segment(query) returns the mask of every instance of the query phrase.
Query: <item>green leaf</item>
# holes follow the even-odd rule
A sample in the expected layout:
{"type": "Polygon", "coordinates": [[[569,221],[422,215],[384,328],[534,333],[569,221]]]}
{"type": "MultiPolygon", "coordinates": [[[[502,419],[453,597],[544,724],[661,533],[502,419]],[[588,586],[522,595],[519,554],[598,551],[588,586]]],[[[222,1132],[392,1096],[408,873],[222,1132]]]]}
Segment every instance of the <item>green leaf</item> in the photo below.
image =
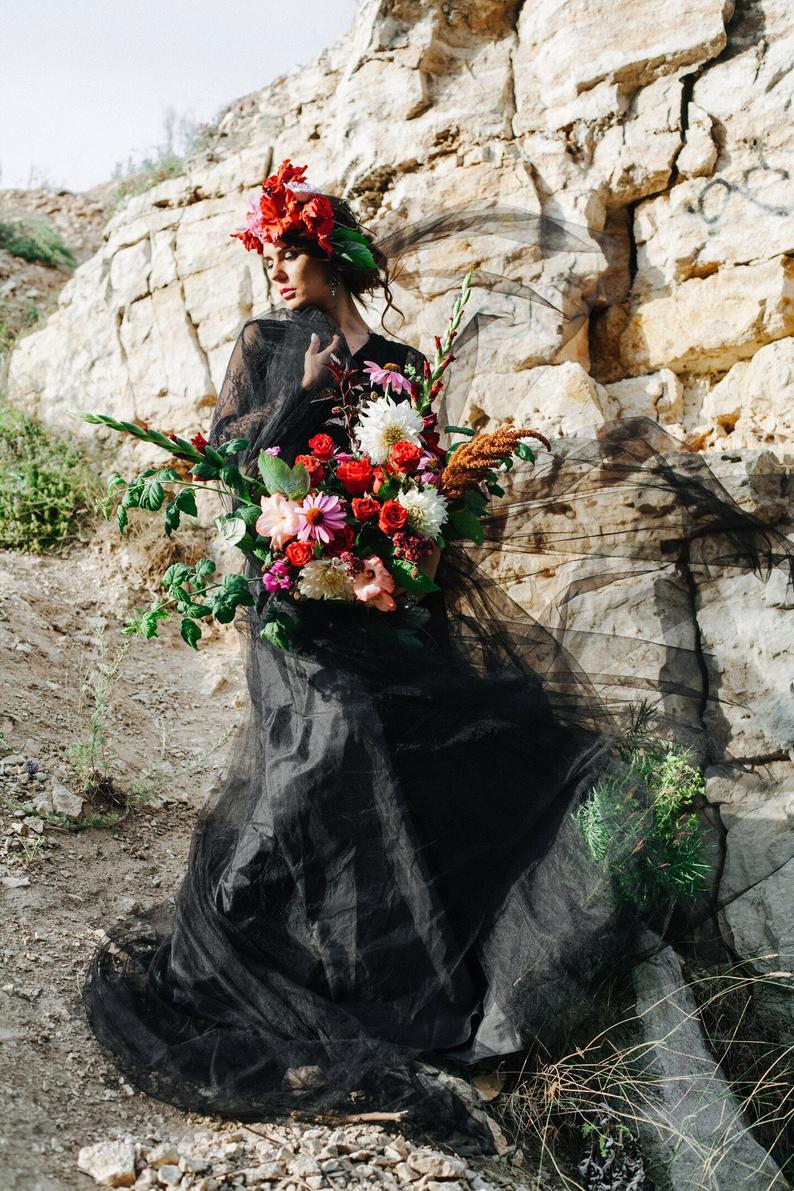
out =
{"type": "Polygon", "coordinates": [[[124,494],[123,494],[121,503],[124,508],[128,508],[139,507],[140,501],[140,495],[143,487],[144,481],[141,477],[136,477],[134,480],[130,481],[124,494]]]}
{"type": "Polygon", "coordinates": [[[219,467],[223,465],[224,461],[224,457],[222,453],[208,445],[204,449],[204,456],[207,461],[219,467]]]}
{"type": "Polygon", "coordinates": [[[310,484],[308,470],[300,463],[291,468],[279,457],[262,452],[259,456],[258,466],[264,482],[269,494],[282,493],[290,499],[300,499],[308,492],[310,484]]]}
{"type": "Polygon", "coordinates": [[[162,579],[162,585],[170,590],[172,587],[183,584],[190,576],[192,572],[190,567],[183,563],[176,563],[169,566],[162,579]]]}
{"type": "Polygon", "coordinates": [[[162,482],[177,481],[181,480],[182,476],[172,468],[166,467],[159,472],[159,478],[162,482]]]}
{"type": "Polygon", "coordinates": [[[515,452],[522,460],[528,461],[534,463],[536,457],[534,452],[527,443],[519,442],[516,447],[515,452]]]}
{"type": "Polygon", "coordinates": [[[378,490],[378,498],[382,501],[389,499],[393,499],[400,487],[399,482],[395,476],[390,476],[383,482],[378,490]]]}
{"type": "Polygon", "coordinates": [[[403,559],[390,559],[387,564],[387,568],[401,587],[408,592],[430,592],[440,590],[436,583],[420,569],[413,564],[403,559]],[[415,568],[417,575],[413,574],[415,568]]]}
{"type": "Polygon", "coordinates": [[[202,581],[215,572],[216,568],[215,562],[211,559],[202,559],[195,565],[195,574],[196,578],[202,581]]]}
{"type": "Polygon", "coordinates": [[[337,226],[331,234],[330,239],[336,250],[335,255],[352,263],[355,267],[369,270],[377,269],[378,265],[371,250],[370,242],[364,234],[352,228],[337,226]]]}
{"type": "Polygon", "coordinates": [[[478,432],[473,428],[455,425],[449,425],[444,427],[445,432],[450,433],[459,433],[470,437],[475,435],[478,432]]]}
{"type": "Polygon", "coordinates": [[[142,487],[139,500],[140,507],[152,511],[156,511],[162,506],[164,498],[164,490],[162,485],[154,475],[146,478],[142,487]]]}
{"type": "Polygon", "coordinates": [[[157,625],[160,620],[167,618],[168,614],[167,610],[159,607],[156,607],[143,615],[141,619],[141,628],[144,636],[148,639],[158,636],[157,629],[157,625]]]}
{"type": "Polygon", "coordinates": [[[197,642],[201,637],[201,627],[193,620],[186,618],[181,620],[180,633],[182,638],[189,646],[195,650],[197,649],[197,642]]]}
{"type": "Polygon", "coordinates": [[[196,517],[198,514],[197,509],[195,491],[191,488],[184,488],[176,496],[174,503],[180,512],[196,517]]]}
{"type": "Polygon", "coordinates": [[[497,496],[505,496],[505,490],[495,481],[486,481],[486,485],[490,493],[497,496]]]}
{"type": "Polygon", "coordinates": [[[226,542],[231,545],[237,545],[248,531],[244,520],[234,514],[222,514],[215,519],[215,524],[226,542]]]}
{"type": "Polygon", "coordinates": [[[218,478],[220,468],[209,462],[203,460],[194,464],[191,469],[191,472],[194,477],[204,479],[213,479],[218,478]]]}
{"type": "Polygon", "coordinates": [[[174,530],[178,528],[180,524],[180,512],[175,502],[171,501],[166,505],[164,513],[164,530],[167,537],[170,537],[174,530]]]}
{"type": "Polygon", "coordinates": [[[218,453],[222,455],[224,458],[228,458],[250,448],[251,444],[250,440],[243,438],[238,438],[227,441],[218,448],[218,453]]]}
{"type": "Polygon", "coordinates": [[[108,493],[112,493],[117,487],[122,487],[126,486],[126,483],[118,472],[112,472],[108,478],[107,485],[107,489],[108,493]]]}
{"type": "Polygon", "coordinates": [[[259,633],[261,639],[270,641],[276,648],[289,649],[289,642],[294,626],[292,619],[289,615],[277,609],[271,609],[268,614],[267,618],[260,628],[259,633]]]}
{"type": "Polygon", "coordinates": [[[476,514],[481,515],[485,509],[488,502],[487,497],[477,487],[470,487],[465,492],[464,497],[467,507],[476,514]]]}
{"type": "Polygon", "coordinates": [[[236,509],[234,515],[242,519],[249,529],[253,528],[262,511],[260,505],[256,504],[242,505],[236,509]]]}
{"type": "Polygon", "coordinates": [[[483,540],[483,528],[479,517],[470,508],[457,508],[452,510],[449,516],[449,521],[458,534],[473,541],[477,544],[481,544],[483,540]]]}
{"type": "Polygon", "coordinates": [[[125,507],[121,504],[117,507],[116,514],[116,519],[119,531],[123,534],[124,530],[128,523],[128,515],[125,507]]]}

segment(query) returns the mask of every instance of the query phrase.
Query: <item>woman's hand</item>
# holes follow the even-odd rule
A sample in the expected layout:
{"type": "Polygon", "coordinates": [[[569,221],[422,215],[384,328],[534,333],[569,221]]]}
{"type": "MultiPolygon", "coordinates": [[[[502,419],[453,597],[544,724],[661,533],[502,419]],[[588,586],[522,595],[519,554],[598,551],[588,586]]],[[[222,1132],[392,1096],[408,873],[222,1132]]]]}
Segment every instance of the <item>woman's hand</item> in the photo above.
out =
{"type": "Polygon", "coordinates": [[[330,360],[331,355],[338,350],[341,343],[341,337],[338,333],[334,335],[329,345],[324,349],[320,351],[320,339],[316,333],[312,333],[311,340],[304,359],[304,372],[301,387],[305,390],[314,388],[321,379],[323,371],[330,360]]]}

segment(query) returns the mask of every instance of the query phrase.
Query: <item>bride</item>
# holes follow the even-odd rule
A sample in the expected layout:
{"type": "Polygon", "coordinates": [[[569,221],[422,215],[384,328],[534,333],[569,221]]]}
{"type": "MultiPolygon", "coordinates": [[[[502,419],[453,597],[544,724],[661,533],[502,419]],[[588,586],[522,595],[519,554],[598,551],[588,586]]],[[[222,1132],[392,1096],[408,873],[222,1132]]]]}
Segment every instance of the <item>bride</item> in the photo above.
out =
{"type": "MultiPolygon", "coordinates": [[[[698,458],[648,418],[633,418],[555,442],[534,468],[517,464],[490,505],[483,543],[451,541],[420,562],[440,588],[416,604],[425,642],[420,650],[376,635],[356,603],[310,598],[293,605],[292,648],[283,651],[259,633],[275,594],[263,589],[260,566],[251,558],[245,568],[259,599],[237,621],[250,698],[247,717],[237,732],[222,793],[199,815],[177,899],[112,929],[94,956],[83,994],[90,1023],[102,1046],[137,1087],[184,1108],[251,1121],[286,1112],[408,1111],[412,1121],[431,1131],[483,1129],[451,1074],[525,1051],[538,1038],[548,1047],[576,1022],[598,985],[632,963],[641,919],[665,922],[670,906],[639,909],[623,896],[615,874],[641,843],[651,812],[648,794],[615,745],[627,723],[608,686],[639,690],[637,675],[589,676],[576,655],[588,634],[561,623],[544,625],[508,595],[505,558],[516,553],[582,560],[577,599],[638,565],[651,586],[655,571],[676,562],[766,570],[793,562],[785,540],[739,508],[698,458]],[[609,842],[607,861],[590,854],[573,814],[606,778],[633,800],[631,822],[609,842]],[[570,516],[583,507],[586,532],[570,516]]],[[[252,468],[260,452],[277,444],[289,463],[322,434],[348,447],[328,365],[420,375],[425,356],[365,322],[362,299],[377,293],[391,309],[390,268],[410,250],[461,233],[509,229],[517,241],[577,239],[569,229],[506,208],[439,216],[376,244],[343,200],[314,192],[288,163],[269,179],[238,238],[260,255],[278,306],[246,321],[235,343],[210,428],[209,442],[247,439],[237,465],[252,468]]],[[[681,649],[665,657],[653,697],[697,701],[681,649]]],[[[475,351],[481,316],[459,336],[461,373],[475,351]]],[[[463,406],[461,394],[444,399],[439,429],[463,406]]],[[[529,287],[501,277],[499,291],[526,299],[529,287]]],[[[684,733],[686,718],[665,726],[684,733]]]]}

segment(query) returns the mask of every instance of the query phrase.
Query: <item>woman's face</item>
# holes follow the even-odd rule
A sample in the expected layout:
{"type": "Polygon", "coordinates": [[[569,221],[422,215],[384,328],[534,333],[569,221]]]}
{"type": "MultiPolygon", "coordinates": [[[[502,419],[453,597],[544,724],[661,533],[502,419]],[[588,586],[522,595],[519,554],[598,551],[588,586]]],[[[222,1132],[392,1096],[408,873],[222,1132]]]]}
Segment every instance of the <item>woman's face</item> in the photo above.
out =
{"type": "Polygon", "coordinates": [[[274,244],[264,244],[263,264],[272,286],[289,309],[299,309],[307,305],[324,305],[330,296],[328,281],[328,266],[325,261],[278,241],[274,244]]]}

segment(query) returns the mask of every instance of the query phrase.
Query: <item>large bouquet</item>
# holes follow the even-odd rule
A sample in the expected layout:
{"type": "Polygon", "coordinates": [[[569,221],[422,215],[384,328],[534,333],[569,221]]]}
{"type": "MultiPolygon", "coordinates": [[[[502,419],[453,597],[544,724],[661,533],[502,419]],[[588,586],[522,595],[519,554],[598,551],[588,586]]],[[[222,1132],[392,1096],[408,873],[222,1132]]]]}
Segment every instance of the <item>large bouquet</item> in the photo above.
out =
{"type": "Polygon", "coordinates": [[[158,622],[174,611],[181,614],[181,637],[195,649],[201,636],[200,620],[231,621],[238,607],[256,604],[251,585],[261,583],[269,594],[259,634],[280,648],[288,648],[294,621],[288,604],[303,600],[355,601],[375,617],[389,616],[400,639],[414,642],[426,613],[417,604],[426,593],[440,590],[428,573],[430,560],[452,539],[482,540],[482,521],[490,495],[503,495],[497,471],[511,467],[514,455],[531,462],[535,458],[527,439],[535,438],[551,449],[543,434],[528,428],[510,428],[482,435],[467,427],[447,426],[445,431],[463,436],[446,449],[439,444],[437,404],[470,288],[468,274],[443,336],[436,337],[434,363],[426,362],[421,374],[368,362],[362,371],[329,364],[350,449],[338,448],[330,434],[317,433],[289,465],[277,444],[263,449],[257,458],[258,478],[239,470],[233,459],[252,445],[245,439],[230,439],[215,450],[200,433],[189,440],[99,414],[81,413],[85,421],[107,425],[169,450],[173,463],[163,468],[148,468],[129,482],[113,472],[103,510],[125,532],[129,509],[164,510],[164,533],[170,537],[184,515],[197,516],[195,490],[207,487],[233,501],[233,510],[215,518],[223,537],[262,569],[261,580],[230,573],[217,579],[212,559],[169,567],[162,580],[168,596],[132,619],[123,631],[156,637],[158,622]]]}

